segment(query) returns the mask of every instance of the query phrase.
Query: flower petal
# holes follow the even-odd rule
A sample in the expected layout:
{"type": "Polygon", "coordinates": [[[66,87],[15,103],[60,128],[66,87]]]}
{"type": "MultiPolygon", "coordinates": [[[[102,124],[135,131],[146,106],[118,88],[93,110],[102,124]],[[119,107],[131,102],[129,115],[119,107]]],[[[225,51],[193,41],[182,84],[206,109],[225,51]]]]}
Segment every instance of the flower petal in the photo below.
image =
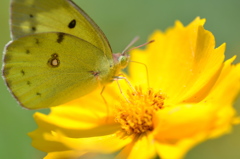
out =
{"type": "Polygon", "coordinates": [[[202,138],[201,137],[200,135],[199,138],[195,137],[194,139],[184,139],[175,144],[160,143],[156,142],[156,149],[159,155],[160,157],[161,155],[161,159],[179,159],[184,158],[184,156],[189,149],[193,147],[196,143],[196,141],[200,142],[198,141],[202,138]]]}
{"type": "MultiPolygon", "coordinates": [[[[32,132],[28,135],[33,139],[33,146],[38,149],[45,152],[54,152],[63,151],[67,152],[72,151],[77,154],[78,154],[78,158],[82,154],[86,152],[107,153],[112,153],[120,149],[131,141],[131,138],[127,138],[123,139],[119,138],[117,133],[107,135],[103,136],[99,136],[99,135],[96,129],[94,130],[89,130],[89,131],[92,135],[96,135],[94,137],[78,138],[72,138],[68,137],[61,133],[61,131],[45,131],[38,129],[36,131],[32,132]],[[95,134],[92,133],[95,131],[95,134]]],[[[99,130],[103,131],[103,127],[99,127],[98,131],[99,130]]]]}
{"type": "Polygon", "coordinates": [[[230,132],[235,113],[234,109],[229,104],[228,107],[223,107],[209,103],[202,102],[197,104],[191,104],[179,105],[173,108],[166,108],[158,112],[155,117],[155,128],[154,133],[155,139],[159,144],[158,146],[162,148],[158,152],[163,158],[169,155],[177,155],[172,158],[179,158],[183,155],[193,146],[205,140],[210,138],[217,137],[222,134],[230,132]],[[219,116],[219,114],[225,114],[225,116],[219,116]],[[174,154],[168,154],[170,150],[174,154]],[[164,149],[169,149],[169,151],[164,151],[164,149]],[[177,156],[178,153],[181,156],[177,156]]]}
{"type": "MultiPolygon", "coordinates": [[[[214,37],[211,32],[204,30],[203,25],[205,21],[198,18],[196,18],[193,22],[184,28],[180,22],[176,22],[175,27],[167,30],[165,34],[158,31],[154,33],[150,39],[156,39],[154,43],[148,45],[146,51],[132,50],[132,60],[146,64],[149,72],[150,84],[154,89],[161,89],[168,97],[169,103],[174,104],[179,103],[196,95],[203,87],[206,89],[211,89],[210,85],[215,82],[216,78],[219,74],[219,71],[222,67],[224,56],[225,44],[214,50],[215,44],[214,37]]],[[[139,84],[146,83],[146,76],[141,72],[147,72],[142,65],[132,64],[130,70],[131,78],[132,76],[134,82],[139,84]]]]}
{"type": "Polygon", "coordinates": [[[62,136],[60,140],[58,140],[62,142],[60,143],[65,143],[65,145],[68,145],[70,149],[83,152],[87,152],[104,153],[112,153],[120,149],[127,144],[133,140],[130,138],[126,138],[122,139],[118,137],[118,133],[114,133],[109,135],[92,137],[84,138],[70,138],[62,136]]]}
{"type": "Polygon", "coordinates": [[[135,159],[135,158],[139,159],[154,158],[156,156],[155,145],[154,140],[153,140],[151,135],[147,135],[145,134],[139,137],[136,137],[135,140],[128,145],[120,152],[116,158],[119,159],[126,158],[131,159],[135,159]]]}
{"type": "Polygon", "coordinates": [[[155,116],[154,120],[155,126],[155,138],[158,142],[158,153],[164,158],[180,158],[193,146],[205,140],[210,138],[214,138],[231,131],[232,125],[237,120],[236,113],[232,105],[234,100],[238,94],[240,89],[240,64],[236,65],[230,65],[236,57],[233,57],[225,62],[223,66],[222,70],[215,84],[212,88],[207,97],[200,102],[196,103],[191,103],[181,104],[174,107],[169,106],[164,109],[159,111],[155,116]]]}
{"type": "Polygon", "coordinates": [[[234,65],[230,64],[235,60],[236,56],[235,56],[230,59],[226,61],[219,77],[216,83],[209,94],[206,98],[205,100],[214,100],[214,102],[217,102],[223,106],[225,106],[233,103],[235,99],[239,93],[240,87],[240,64],[234,65]]]}
{"type": "Polygon", "coordinates": [[[47,154],[48,155],[43,158],[45,159],[79,159],[79,156],[81,156],[85,154],[87,152],[79,152],[72,150],[68,150],[70,151],[65,151],[51,152],[47,154]]]}

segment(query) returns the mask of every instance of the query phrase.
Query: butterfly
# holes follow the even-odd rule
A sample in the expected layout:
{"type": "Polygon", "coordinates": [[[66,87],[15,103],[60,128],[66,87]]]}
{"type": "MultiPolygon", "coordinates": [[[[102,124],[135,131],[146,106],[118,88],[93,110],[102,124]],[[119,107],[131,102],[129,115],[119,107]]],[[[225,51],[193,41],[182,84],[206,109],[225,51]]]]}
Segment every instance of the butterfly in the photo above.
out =
{"type": "Polygon", "coordinates": [[[106,37],[102,31],[86,13],[73,2],[69,0],[11,0],[11,19],[10,23],[12,40],[6,46],[4,50],[3,66],[2,71],[3,77],[12,95],[16,98],[20,105],[26,108],[31,109],[47,108],[59,105],[85,95],[96,89],[99,85],[104,86],[114,80],[118,75],[120,70],[128,65],[129,56],[124,53],[117,53],[113,54],[109,43],[106,37]]]}

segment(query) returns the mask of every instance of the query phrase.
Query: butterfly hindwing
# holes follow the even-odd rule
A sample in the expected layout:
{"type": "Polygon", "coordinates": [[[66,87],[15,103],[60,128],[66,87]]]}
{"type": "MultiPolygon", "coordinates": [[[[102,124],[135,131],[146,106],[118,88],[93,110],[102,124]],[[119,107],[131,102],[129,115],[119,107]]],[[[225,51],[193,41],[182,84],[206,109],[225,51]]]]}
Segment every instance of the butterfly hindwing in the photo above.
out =
{"type": "Polygon", "coordinates": [[[98,74],[108,74],[110,64],[108,60],[100,49],[87,42],[86,41],[71,35],[63,33],[38,33],[19,38],[8,44],[5,50],[3,73],[7,84],[14,96],[15,96],[22,106],[32,109],[54,106],[58,105],[86,94],[90,92],[99,85],[98,74]]]}

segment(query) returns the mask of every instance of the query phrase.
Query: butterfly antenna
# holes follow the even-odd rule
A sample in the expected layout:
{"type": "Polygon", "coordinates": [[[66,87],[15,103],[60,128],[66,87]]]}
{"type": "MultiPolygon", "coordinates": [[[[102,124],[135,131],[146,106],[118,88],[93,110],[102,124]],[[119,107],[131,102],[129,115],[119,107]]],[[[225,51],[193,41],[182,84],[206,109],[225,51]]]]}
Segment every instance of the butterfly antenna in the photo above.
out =
{"type": "Polygon", "coordinates": [[[127,46],[122,52],[122,55],[124,55],[128,50],[135,42],[139,40],[139,37],[138,36],[134,38],[127,46]]]}
{"type": "Polygon", "coordinates": [[[122,55],[125,55],[125,53],[133,50],[144,46],[149,44],[155,41],[153,40],[151,40],[145,43],[138,46],[134,47],[130,49],[129,49],[135,42],[139,40],[139,36],[138,36],[134,38],[127,46],[122,52],[122,55]]]}
{"type": "Polygon", "coordinates": [[[152,41],[149,41],[145,43],[138,46],[132,48],[128,50],[128,52],[138,48],[142,47],[151,43],[155,41],[154,40],[150,40],[152,41]]]}

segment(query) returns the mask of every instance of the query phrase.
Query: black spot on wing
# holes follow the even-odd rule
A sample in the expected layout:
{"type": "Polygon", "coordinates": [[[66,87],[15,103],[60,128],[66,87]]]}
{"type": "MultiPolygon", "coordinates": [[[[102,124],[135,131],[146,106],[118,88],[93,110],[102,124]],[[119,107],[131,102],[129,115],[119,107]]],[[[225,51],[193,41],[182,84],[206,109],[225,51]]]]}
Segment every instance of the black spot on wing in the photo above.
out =
{"type": "Polygon", "coordinates": [[[37,96],[41,96],[41,93],[37,92],[36,93],[37,96]]]}
{"type": "Polygon", "coordinates": [[[22,77],[23,76],[25,75],[25,71],[23,70],[21,70],[22,77]]]}
{"type": "Polygon", "coordinates": [[[64,33],[58,33],[58,37],[57,42],[60,43],[64,40],[64,33]]]}
{"type": "Polygon", "coordinates": [[[30,81],[29,81],[27,81],[27,85],[29,85],[30,87],[31,83],[30,81]]]}
{"type": "Polygon", "coordinates": [[[37,30],[35,26],[32,26],[31,28],[32,32],[36,32],[36,30],[37,30]]]}
{"type": "Polygon", "coordinates": [[[73,28],[76,26],[76,20],[74,19],[68,24],[68,28],[72,29],[73,28]]]}
{"type": "Polygon", "coordinates": [[[4,67],[3,72],[2,70],[2,75],[6,77],[9,75],[11,68],[7,67],[4,67]]]}
{"type": "Polygon", "coordinates": [[[29,54],[30,52],[31,51],[27,49],[26,52],[26,54],[29,54]]]}
{"type": "Polygon", "coordinates": [[[40,39],[34,39],[36,40],[35,43],[38,44],[40,43],[39,40],[40,39]]]}
{"type": "Polygon", "coordinates": [[[29,14],[29,17],[32,18],[34,17],[33,14],[29,14]]]}

